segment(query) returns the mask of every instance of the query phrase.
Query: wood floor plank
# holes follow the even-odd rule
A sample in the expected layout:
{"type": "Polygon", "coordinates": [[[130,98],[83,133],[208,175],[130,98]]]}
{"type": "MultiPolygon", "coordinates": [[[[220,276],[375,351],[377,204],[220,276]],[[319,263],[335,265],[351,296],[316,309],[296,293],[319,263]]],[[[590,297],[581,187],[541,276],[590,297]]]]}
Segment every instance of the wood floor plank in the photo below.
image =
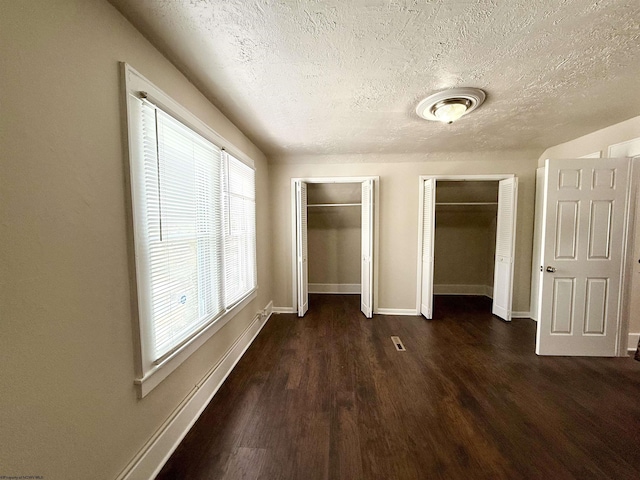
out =
{"type": "Polygon", "coordinates": [[[224,480],[257,480],[260,476],[262,467],[266,457],[267,451],[264,449],[255,449],[243,447],[239,447],[229,456],[226,462],[226,469],[220,478],[224,480]]]}
{"type": "Polygon", "coordinates": [[[162,479],[349,479],[546,479],[640,479],[640,363],[628,358],[599,359],[590,358],[539,357],[534,354],[535,322],[521,318],[508,323],[491,315],[491,301],[482,297],[436,297],[433,321],[418,317],[375,316],[368,320],[360,313],[358,295],[311,295],[310,310],[302,320],[293,315],[273,315],[157,478],[162,479]],[[407,351],[398,353],[389,337],[399,335],[407,351]]]}

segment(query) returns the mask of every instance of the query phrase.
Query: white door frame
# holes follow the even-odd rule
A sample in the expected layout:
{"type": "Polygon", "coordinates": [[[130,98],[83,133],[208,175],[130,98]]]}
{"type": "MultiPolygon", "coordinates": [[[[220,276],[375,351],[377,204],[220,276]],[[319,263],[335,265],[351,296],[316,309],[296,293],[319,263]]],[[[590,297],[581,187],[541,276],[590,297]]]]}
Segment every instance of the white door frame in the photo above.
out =
{"type": "Polygon", "coordinates": [[[421,260],[423,248],[423,218],[424,202],[422,185],[425,180],[432,178],[436,178],[436,193],[437,191],[437,181],[499,181],[511,178],[515,178],[515,174],[481,174],[479,175],[419,175],[419,208],[418,231],[418,250],[416,298],[416,311],[420,312],[422,300],[422,262],[421,260]]]}
{"type": "Polygon", "coordinates": [[[634,271],[638,266],[640,259],[635,257],[636,247],[640,239],[640,230],[637,223],[640,221],[640,155],[631,157],[631,167],[627,222],[628,227],[626,231],[625,247],[623,265],[622,285],[623,299],[621,307],[621,320],[618,329],[617,356],[623,357],[628,355],[630,344],[629,334],[634,332],[630,332],[631,310],[631,305],[633,290],[634,271]]]}
{"type": "Polygon", "coordinates": [[[544,216],[542,213],[543,204],[545,167],[538,167],[536,171],[535,195],[534,210],[534,225],[531,272],[530,305],[530,318],[537,322],[539,319],[538,305],[539,301],[539,290],[541,277],[540,266],[544,263],[541,258],[542,238],[542,220],[544,216]]]}
{"type": "Polygon", "coordinates": [[[301,177],[291,178],[291,238],[292,292],[292,300],[293,310],[297,312],[297,295],[298,291],[297,278],[297,272],[296,231],[297,227],[296,210],[296,182],[304,182],[308,184],[312,184],[325,183],[329,184],[336,183],[362,183],[368,180],[373,180],[374,188],[373,197],[374,201],[373,208],[374,223],[373,228],[373,304],[373,314],[378,313],[378,284],[379,220],[379,190],[380,176],[354,176],[352,177],[301,177]]]}
{"type": "Polygon", "coordinates": [[[629,190],[629,207],[627,219],[628,226],[625,247],[625,258],[623,272],[623,291],[622,316],[618,332],[618,348],[617,355],[622,357],[627,356],[630,349],[635,350],[635,337],[631,346],[629,334],[638,332],[630,332],[631,310],[631,302],[633,291],[634,270],[638,267],[638,258],[634,257],[636,244],[640,241],[640,237],[637,233],[639,229],[635,222],[640,221],[640,197],[640,137],[614,144],[609,146],[607,150],[607,157],[611,158],[618,157],[626,157],[631,158],[631,182],[629,190]]]}

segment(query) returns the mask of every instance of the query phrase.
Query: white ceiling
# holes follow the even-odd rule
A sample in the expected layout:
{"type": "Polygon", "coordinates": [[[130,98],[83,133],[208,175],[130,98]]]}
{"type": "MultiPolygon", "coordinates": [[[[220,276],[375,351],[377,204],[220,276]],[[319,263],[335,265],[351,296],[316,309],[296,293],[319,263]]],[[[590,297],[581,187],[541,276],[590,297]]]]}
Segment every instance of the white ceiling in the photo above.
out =
{"type": "Polygon", "coordinates": [[[217,106],[273,160],[300,155],[439,152],[545,148],[640,114],[640,0],[109,0],[217,106]],[[414,113],[417,102],[435,91],[453,87],[480,87],[488,93],[487,101],[475,112],[450,126],[422,120],[414,113]]]}

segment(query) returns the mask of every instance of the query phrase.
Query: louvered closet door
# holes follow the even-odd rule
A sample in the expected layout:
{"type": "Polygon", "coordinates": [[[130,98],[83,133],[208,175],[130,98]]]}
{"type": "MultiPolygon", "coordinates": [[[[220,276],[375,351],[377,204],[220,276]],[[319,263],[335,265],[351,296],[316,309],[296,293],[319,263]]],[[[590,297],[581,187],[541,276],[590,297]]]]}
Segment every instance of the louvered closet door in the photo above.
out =
{"type": "Polygon", "coordinates": [[[297,291],[298,303],[297,308],[299,317],[304,316],[308,309],[309,304],[308,299],[308,262],[307,239],[307,184],[303,182],[296,182],[296,229],[297,251],[297,291]]]}
{"type": "Polygon", "coordinates": [[[421,305],[420,312],[428,319],[432,319],[433,299],[433,279],[434,257],[435,221],[436,180],[432,178],[423,181],[423,220],[422,253],[421,257],[422,268],[421,305]]]}
{"type": "Polygon", "coordinates": [[[361,310],[367,318],[371,318],[373,313],[373,223],[374,219],[373,212],[374,203],[373,186],[373,180],[367,180],[362,183],[361,213],[362,217],[361,222],[362,235],[361,268],[361,310]]]}
{"type": "Polygon", "coordinates": [[[492,313],[505,320],[510,321],[512,314],[512,293],[514,262],[516,216],[517,202],[517,178],[513,177],[499,182],[497,219],[493,298],[493,304],[492,313]]]}

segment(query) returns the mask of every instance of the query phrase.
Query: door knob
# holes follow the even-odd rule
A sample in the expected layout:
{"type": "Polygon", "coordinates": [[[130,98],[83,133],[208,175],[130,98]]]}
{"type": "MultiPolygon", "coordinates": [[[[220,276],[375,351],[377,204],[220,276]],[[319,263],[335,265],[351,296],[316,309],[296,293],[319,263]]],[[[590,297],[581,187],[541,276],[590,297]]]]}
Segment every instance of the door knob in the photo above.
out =
{"type": "Polygon", "coordinates": [[[546,271],[552,273],[556,272],[556,268],[549,266],[547,266],[546,269],[546,271]]]}

